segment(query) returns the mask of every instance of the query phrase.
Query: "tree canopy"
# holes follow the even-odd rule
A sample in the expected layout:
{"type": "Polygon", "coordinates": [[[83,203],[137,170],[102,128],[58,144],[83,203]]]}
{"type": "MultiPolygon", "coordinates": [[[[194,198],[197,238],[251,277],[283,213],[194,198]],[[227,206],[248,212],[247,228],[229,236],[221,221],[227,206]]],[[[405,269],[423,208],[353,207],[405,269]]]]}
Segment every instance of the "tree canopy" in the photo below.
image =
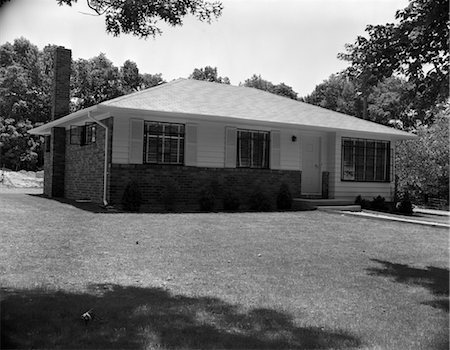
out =
{"type": "MultiPolygon", "coordinates": [[[[0,46],[0,166],[16,169],[26,169],[31,170],[42,166],[41,138],[28,134],[28,130],[50,120],[53,72],[53,55],[56,45],[48,45],[41,50],[25,38],[18,38],[12,44],[8,42],[0,46]]],[[[135,91],[164,83],[161,74],[140,74],[135,62],[126,59],[122,67],[118,68],[104,54],[88,59],[79,59],[72,62],[70,101],[71,112],[88,107],[109,99],[135,91]]]]}
{"type": "Polygon", "coordinates": [[[251,78],[245,80],[242,86],[251,87],[266,91],[282,96],[290,98],[296,100],[298,94],[289,86],[284,83],[281,83],[276,85],[264,79],[259,75],[254,74],[251,78]]]}
{"type": "Polygon", "coordinates": [[[338,57],[351,63],[348,74],[352,76],[360,93],[367,98],[372,88],[376,86],[382,80],[395,74],[406,78],[414,87],[412,93],[413,107],[417,114],[416,119],[425,122],[435,114],[429,112],[431,107],[446,100],[449,96],[449,19],[448,14],[449,0],[410,0],[409,4],[405,9],[397,11],[396,16],[398,23],[389,23],[385,25],[368,25],[366,29],[367,37],[358,36],[354,43],[346,45],[346,53],[340,53],[338,57]]]}
{"type": "MultiPolygon", "coordinates": [[[[220,17],[224,6],[218,1],[194,0],[173,0],[169,1],[151,0],[130,0],[126,1],[106,0],[86,0],[88,5],[97,15],[105,17],[105,21],[106,31],[115,36],[122,34],[132,34],[142,38],[153,37],[162,33],[159,22],[164,22],[172,26],[182,26],[184,17],[189,14],[195,16],[198,20],[210,23],[212,19],[220,17]]],[[[59,5],[71,5],[78,0],[56,0],[59,5]]]]}
{"type": "Polygon", "coordinates": [[[226,84],[230,84],[230,81],[228,77],[223,77],[218,76],[218,72],[217,67],[205,66],[207,67],[201,68],[195,68],[193,72],[189,77],[189,79],[201,80],[226,84]]]}

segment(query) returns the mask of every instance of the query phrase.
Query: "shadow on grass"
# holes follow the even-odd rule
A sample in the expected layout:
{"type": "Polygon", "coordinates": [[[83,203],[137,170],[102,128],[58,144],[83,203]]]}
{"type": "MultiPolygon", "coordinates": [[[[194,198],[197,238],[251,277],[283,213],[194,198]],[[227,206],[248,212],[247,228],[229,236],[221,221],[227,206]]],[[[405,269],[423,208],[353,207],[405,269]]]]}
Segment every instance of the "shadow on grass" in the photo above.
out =
{"type": "Polygon", "coordinates": [[[116,213],[125,213],[127,212],[114,208],[107,208],[100,204],[86,201],[82,201],[78,202],[77,201],[64,198],[54,197],[49,197],[43,194],[28,194],[29,196],[42,198],[48,200],[69,205],[81,210],[87,211],[93,213],[100,213],[104,214],[107,213],[111,214],[116,213]]]}
{"type": "Polygon", "coordinates": [[[173,295],[164,289],[154,288],[124,287],[116,285],[92,285],[90,293],[74,294],[59,291],[33,290],[2,290],[1,315],[1,324],[2,348],[124,348],[143,349],[152,348],[214,349],[341,349],[357,347],[361,344],[358,339],[344,332],[314,327],[298,327],[289,314],[270,309],[259,309],[245,310],[240,307],[215,298],[200,297],[196,298],[179,295],[173,295]],[[81,314],[93,307],[94,319],[86,325],[81,319],[81,314]]]}
{"type": "Polygon", "coordinates": [[[434,295],[439,299],[424,303],[431,306],[442,309],[448,312],[449,310],[449,270],[444,268],[440,268],[429,266],[423,269],[408,266],[410,265],[393,263],[377,259],[370,259],[373,261],[382,264],[384,268],[368,268],[369,274],[395,278],[396,282],[408,284],[413,284],[418,285],[427,289],[434,295]]]}

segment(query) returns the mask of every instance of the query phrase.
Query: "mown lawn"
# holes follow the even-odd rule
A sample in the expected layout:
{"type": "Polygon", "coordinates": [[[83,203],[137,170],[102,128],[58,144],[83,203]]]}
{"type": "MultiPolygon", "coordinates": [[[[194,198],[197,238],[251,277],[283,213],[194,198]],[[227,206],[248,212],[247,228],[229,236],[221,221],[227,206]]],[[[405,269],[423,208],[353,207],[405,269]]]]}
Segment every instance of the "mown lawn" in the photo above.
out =
{"type": "Polygon", "coordinates": [[[372,220],[319,212],[207,214],[108,214],[85,211],[66,204],[27,194],[0,193],[0,213],[1,323],[2,348],[64,348],[91,349],[106,348],[169,349],[448,349],[448,233],[446,229],[372,220]],[[94,320],[85,325],[79,316],[93,307],[94,320]]]}

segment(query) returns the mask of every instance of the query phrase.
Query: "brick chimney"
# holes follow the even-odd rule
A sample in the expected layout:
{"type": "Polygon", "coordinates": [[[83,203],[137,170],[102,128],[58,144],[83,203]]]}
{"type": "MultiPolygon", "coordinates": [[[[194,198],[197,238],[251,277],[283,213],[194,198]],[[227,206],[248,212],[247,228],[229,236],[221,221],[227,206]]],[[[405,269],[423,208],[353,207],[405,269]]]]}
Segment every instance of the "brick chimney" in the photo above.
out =
{"type": "Polygon", "coordinates": [[[57,119],[69,114],[70,90],[71,59],[71,50],[65,48],[61,46],[56,48],[54,55],[54,73],[52,91],[52,97],[51,120],[57,119]]]}
{"type": "MultiPolygon", "coordinates": [[[[44,155],[44,194],[50,197],[64,197],[65,188],[65,160],[66,132],[64,127],[52,127],[50,137],[46,137],[45,143],[49,143],[44,147],[48,150],[44,155]]],[[[54,71],[52,88],[51,111],[51,120],[57,119],[69,114],[70,83],[71,63],[71,51],[60,46],[55,49],[54,56],[54,71]]]]}

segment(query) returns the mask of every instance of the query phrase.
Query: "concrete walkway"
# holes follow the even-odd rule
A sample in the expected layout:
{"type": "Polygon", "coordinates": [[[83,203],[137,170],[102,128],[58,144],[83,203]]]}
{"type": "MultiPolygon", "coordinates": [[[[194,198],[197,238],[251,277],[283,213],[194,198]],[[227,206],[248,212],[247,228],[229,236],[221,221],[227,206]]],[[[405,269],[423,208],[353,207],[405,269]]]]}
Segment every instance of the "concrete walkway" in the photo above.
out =
{"type": "Polygon", "coordinates": [[[427,226],[439,227],[446,228],[450,228],[450,220],[444,220],[447,222],[439,222],[431,220],[430,221],[417,219],[413,217],[399,216],[393,214],[385,213],[370,212],[366,211],[356,212],[344,211],[346,212],[341,212],[346,215],[350,215],[368,218],[401,222],[416,224],[427,226]]]}
{"type": "Polygon", "coordinates": [[[450,212],[448,211],[439,210],[429,209],[413,208],[414,213],[426,214],[429,215],[446,216],[450,216],[450,212]]]}

